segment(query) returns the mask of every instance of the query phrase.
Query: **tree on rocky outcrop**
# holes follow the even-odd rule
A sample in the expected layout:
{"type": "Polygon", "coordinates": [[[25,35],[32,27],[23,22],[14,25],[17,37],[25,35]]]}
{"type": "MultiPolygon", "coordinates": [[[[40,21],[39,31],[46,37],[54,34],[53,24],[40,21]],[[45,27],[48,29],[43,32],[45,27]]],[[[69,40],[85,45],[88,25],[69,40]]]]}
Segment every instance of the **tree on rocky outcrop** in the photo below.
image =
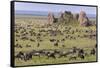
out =
{"type": "Polygon", "coordinates": [[[70,22],[73,18],[73,16],[71,12],[69,11],[65,11],[63,14],[63,18],[65,22],[66,23],[70,23],[70,22]]]}
{"type": "MultiPolygon", "coordinates": [[[[65,12],[61,12],[59,18],[58,17],[58,22],[61,23],[68,25],[75,25],[75,27],[78,23],[78,20],[72,16],[74,15],[69,11],[63,11],[65,12]]],[[[78,17],[78,16],[79,15],[75,16],[78,17]]]]}

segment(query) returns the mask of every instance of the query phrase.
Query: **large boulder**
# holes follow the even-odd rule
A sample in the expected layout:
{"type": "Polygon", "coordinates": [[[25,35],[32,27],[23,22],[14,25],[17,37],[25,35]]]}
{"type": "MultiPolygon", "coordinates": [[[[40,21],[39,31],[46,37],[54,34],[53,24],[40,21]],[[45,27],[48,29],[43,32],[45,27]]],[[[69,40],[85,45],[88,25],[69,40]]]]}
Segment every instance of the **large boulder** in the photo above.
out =
{"type": "Polygon", "coordinates": [[[72,21],[73,15],[70,11],[65,11],[62,13],[60,13],[59,22],[66,23],[70,23],[71,19],[72,21]]]}
{"type": "Polygon", "coordinates": [[[76,12],[74,15],[73,13],[73,18],[77,20],[78,20],[79,16],[78,12],[77,14],[76,12]]]}
{"type": "Polygon", "coordinates": [[[85,12],[83,11],[82,10],[79,14],[79,16],[78,20],[81,26],[89,26],[89,22],[90,22],[85,12]]]}
{"type": "Polygon", "coordinates": [[[65,11],[63,15],[63,17],[66,23],[70,23],[70,22],[73,18],[73,14],[69,11],[65,11]]]}
{"type": "Polygon", "coordinates": [[[63,12],[60,12],[59,15],[58,22],[60,23],[64,21],[63,14],[63,12]]]}

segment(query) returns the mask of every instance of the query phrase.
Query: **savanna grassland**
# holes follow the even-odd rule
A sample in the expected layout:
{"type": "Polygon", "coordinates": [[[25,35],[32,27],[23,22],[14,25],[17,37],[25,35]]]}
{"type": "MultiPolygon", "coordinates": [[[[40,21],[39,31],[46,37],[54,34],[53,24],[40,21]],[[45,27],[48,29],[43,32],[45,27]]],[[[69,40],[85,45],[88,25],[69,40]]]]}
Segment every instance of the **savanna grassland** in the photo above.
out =
{"type": "MultiPolygon", "coordinates": [[[[79,62],[85,62],[96,61],[96,47],[97,43],[96,38],[96,25],[94,25],[86,27],[83,26],[83,27],[78,24],[80,23],[75,20],[70,22],[72,23],[67,23],[57,22],[49,25],[48,22],[47,16],[25,16],[27,17],[16,16],[15,21],[15,33],[14,31],[15,39],[15,45],[14,43],[15,51],[15,66],[32,65],[50,64],[68,63],[79,62]],[[19,54],[20,52],[20,56],[19,54]]],[[[93,21],[95,21],[94,19],[93,21]]]]}

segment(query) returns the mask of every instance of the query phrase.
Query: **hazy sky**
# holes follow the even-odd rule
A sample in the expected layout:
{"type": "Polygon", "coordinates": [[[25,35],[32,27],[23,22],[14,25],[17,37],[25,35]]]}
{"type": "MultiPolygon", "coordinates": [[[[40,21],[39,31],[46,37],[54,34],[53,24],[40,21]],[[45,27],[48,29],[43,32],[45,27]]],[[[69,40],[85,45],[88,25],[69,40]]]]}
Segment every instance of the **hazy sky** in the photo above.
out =
{"type": "Polygon", "coordinates": [[[45,11],[49,12],[47,11],[54,12],[59,12],[67,10],[65,11],[71,11],[73,13],[78,13],[82,10],[86,12],[88,14],[96,14],[96,7],[80,6],[66,5],[61,5],[49,4],[45,4],[35,3],[31,3],[19,2],[15,2],[15,10],[19,10],[30,11],[45,11]]]}

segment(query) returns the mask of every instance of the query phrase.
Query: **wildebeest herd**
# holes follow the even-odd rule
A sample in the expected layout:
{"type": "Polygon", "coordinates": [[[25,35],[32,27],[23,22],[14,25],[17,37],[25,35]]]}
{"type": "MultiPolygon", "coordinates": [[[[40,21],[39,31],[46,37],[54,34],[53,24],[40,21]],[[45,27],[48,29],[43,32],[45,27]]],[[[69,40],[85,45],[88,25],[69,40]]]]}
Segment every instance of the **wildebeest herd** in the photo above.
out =
{"type": "MultiPolygon", "coordinates": [[[[60,25],[55,23],[52,25],[43,25],[35,23],[33,21],[37,19],[18,18],[18,20],[16,17],[16,22],[14,28],[15,26],[15,46],[14,44],[15,50],[15,59],[16,65],[20,65],[20,61],[22,63],[21,61],[26,62],[26,66],[30,60],[31,61],[32,61],[32,66],[34,61],[34,66],[35,64],[34,57],[37,57],[41,59],[41,57],[45,59],[41,64],[44,62],[45,64],[45,60],[53,61],[48,59],[52,59],[56,61],[57,59],[61,59],[65,58],[67,59],[64,63],[67,63],[69,61],[74,62],[78,62],[78,60],[82,61],[83,60],[91,61],[96,61],[96,58],[93,57],[96,57],[96,50],[97,46],[96,39],[96,27],[94,26],[86,27],[82,27],[78,26],[78,27],[64,25],[60,24],[60,25]],[[90,59],[88,60],[87,57],[90,57],[90,59]],[[91,58],[92,55],[93,58],[91,58]]],[[[48,65],[49,63],[50,62],[46,62],[48,65]]],[[[39,60],[37,62],[38,64],[39,60]]],[[[58,63],[60,62],[55,62],[58,63]]],[[[63,60],[61,61],[63,62],[63,60]]]]}
{"type": "MultiPolygon", "coordinates": [[[[90,51],[90,53],[85,52],[84,49],[81,49],[79,48],[74,47],[68,51],[66,51],[67,49],[65,51],[55,50],[38,50],[40,51],[34,50],[29,52],[25,52],[27,53],[21,51],[15,56],[17,59],[25,61],[32,60],[32,56],[38,56],[36,57],[46,56],[48,60],[50,58],[56,59],[57,58],[66,57],[66,59],[68,55],[69,56],[69,60],[76,60],[77,58],[84,59],[85,59],[85,55],[86,56],[96,55],[96,51],[95,48],[92,48],[90,51]],[[57,55],[59,56],[56,56],[57,55]]],[[[33,59],[33,61],[34,61],[34,60],[33,59]]]]}

